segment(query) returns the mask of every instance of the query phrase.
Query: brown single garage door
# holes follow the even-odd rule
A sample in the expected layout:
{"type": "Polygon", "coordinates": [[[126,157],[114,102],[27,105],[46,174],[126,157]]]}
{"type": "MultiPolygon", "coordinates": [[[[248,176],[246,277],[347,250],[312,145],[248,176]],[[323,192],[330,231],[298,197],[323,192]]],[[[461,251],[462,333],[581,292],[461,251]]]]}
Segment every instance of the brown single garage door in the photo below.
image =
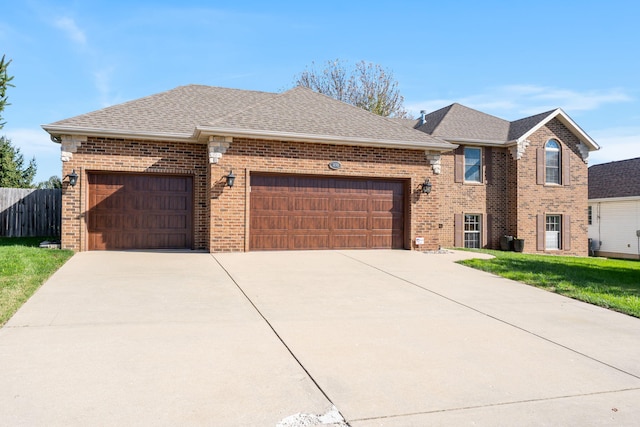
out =
{"type": "Polygon", "coordinates": [[[404,212],[405,208],[404,183],[400,181],[322,177],[251,175],[250,215],[250,250],[355,249],[382,248],[404,248],[404,212]]]}
{"type": "Polygon", "coordinates": [[[192,176],[173,176],[122,174],[90,174],[88,178],[89,182],[88,225],[88,245],[90,250],[129,249],[190,249],[192,245],[192,227],[193,209],[192,176]]]}

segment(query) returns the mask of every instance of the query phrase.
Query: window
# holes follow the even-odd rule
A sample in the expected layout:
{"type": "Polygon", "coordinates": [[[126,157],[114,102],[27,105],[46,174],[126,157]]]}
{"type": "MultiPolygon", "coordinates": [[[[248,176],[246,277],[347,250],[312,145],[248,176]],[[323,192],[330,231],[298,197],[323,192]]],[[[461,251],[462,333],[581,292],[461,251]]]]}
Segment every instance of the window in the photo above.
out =
{"type": "Polygon", "coordinates": [[[468,182],[482,182],[481,177],[481,158],[482,153],[481,148],[476,148],[464,147],[464,169],[465,171],[464,180],[468,182]]]}
{"type": "Polygon", "coordinates": [[[481,216],[473,214],[464,214],[464,248],[481,248],[481,216]]]}
{"type": "Polygon", "coordinates": [[[550,184],[560,184],[560,167],[561,163],[560,154],[560,145],[557,140],[551,139],[545,145],[545,183],[550,184]]]}
{"type": "Polygon", "coordinates": [[[555,250],[560,249],[561,237],[561,215],[546,215],[545,238],[545,249],[550,250],[555,250]]]}
{"type": "Polygon", "coordinates": [[[592,225],[592,206],[588,206],[588,225],[592,225]]]}

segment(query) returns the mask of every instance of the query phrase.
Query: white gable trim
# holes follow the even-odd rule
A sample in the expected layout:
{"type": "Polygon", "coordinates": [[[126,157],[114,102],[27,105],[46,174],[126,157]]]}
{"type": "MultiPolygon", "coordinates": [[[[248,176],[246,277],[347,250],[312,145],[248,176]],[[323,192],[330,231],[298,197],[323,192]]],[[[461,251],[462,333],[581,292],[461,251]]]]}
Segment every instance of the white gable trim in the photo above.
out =
{"type": "Polygon", "coordinates": [[[595,151],[600,149],[600,146],[587,134],[560,108],[558,108],[552,112],[544,119],[530,129],[524,134],[518,138],[517,143],[525,140],[539,129],[555,118],[557,118],[587,147],[588,151],[595,151]]]}

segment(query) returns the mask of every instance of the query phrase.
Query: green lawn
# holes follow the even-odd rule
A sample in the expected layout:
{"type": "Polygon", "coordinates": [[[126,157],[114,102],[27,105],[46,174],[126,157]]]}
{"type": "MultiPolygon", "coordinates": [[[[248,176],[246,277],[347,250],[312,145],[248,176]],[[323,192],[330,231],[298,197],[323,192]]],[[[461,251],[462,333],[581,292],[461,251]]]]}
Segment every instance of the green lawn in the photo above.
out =
{"type": "Polygon", "coordinates": [[[460,262],[461,264],[496,274],[500,276],[522,282],[579,300],[634,316],[640,318],[640,261],[611,259],[534,255],[488,250],[481,251],[493,255],[497,258],[487,260],[473,259],[460,262]]]}
{"type": "Polygon", "coordinates": [[[48,238],[12,238],[0,237],[0,326],[4,325],[9,319],[36,290],[59,268],[73,255],[73,251],[50,249],[42,249],[38,247],[39,243],[48,238]]]}

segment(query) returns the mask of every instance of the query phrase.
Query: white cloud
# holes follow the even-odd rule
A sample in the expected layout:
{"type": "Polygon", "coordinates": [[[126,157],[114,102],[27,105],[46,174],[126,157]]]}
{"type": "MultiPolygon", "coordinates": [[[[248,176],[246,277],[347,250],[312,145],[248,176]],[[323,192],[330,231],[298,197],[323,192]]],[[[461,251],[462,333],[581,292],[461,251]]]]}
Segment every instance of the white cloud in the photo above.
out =
{"type": "Polygon", "coordinates": [[[601,149],[590,154],[589,161],[589,165],[640,157],[640,127],[636,126],[622,127],[603,129],[590,132],[590,136],[600,145],[601,149]]]}
{"type": "Polygon", "coordinates": [[[77,44],[83,47],[86,46],[87,42],[86,36],[84,32],[80,29],[72,18],[66,17],[61,17],[54,21],[54,24],[56,28],[63,30],[70,39],[77,44]]]}
{"type": "Polygon", "coordinates": [[[568,89],[543,86],[521,84],[523,85],[508,85],[491,88],[484,92],[452,100],[429,100],[408,103],[406,107],[410,112],[415,113],[422,109],[433,111],[448,105],[453,102],[457,102],[469,107],[510,120],[516,119],[561,107],[570,114],[577,111],[595,110],[606,104],[612,104],[633,101],[632,97],[619,88],[614,88],[603,90],[592,90],[581,92],[568,89]]]}

